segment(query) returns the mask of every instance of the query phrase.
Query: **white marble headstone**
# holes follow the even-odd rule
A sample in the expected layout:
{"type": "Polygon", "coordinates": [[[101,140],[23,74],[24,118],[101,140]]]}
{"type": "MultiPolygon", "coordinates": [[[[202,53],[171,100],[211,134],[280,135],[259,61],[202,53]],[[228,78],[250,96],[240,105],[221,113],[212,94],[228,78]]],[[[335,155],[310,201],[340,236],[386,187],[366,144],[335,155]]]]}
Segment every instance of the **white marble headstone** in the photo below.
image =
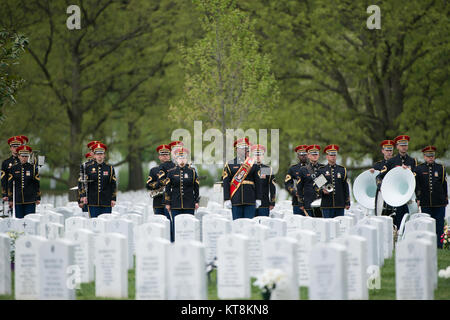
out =
{"type": "Polygon", "coordinates": [[[256,224],[256,221],[252,219],[246,218],[240,218],[232,221],[232,233],[236,233],[243,234],[243,231],[245,227],[249,225],[256,224]]]}
{"type": "Polygon", "coordinates": [[[241,234],[226,234],[219,237],[217,244],[217,255],[218,259],[217,264],[217,287],[218,297],[221,299],[237,299],[235,298],[249,299],[251,294],[250,289],[249,258],[248,260],[248,238],[241,234]]]}
{"type": "Polygon", "coordinates": [[[347,270],[347,280],[348,300],[368,300],[367,271],[367,242],[365,238],[355,235],[347,235],[335,240],[336,243],[339,243],[345,246],[347,251],[347,256],[345,269],[347,270]]]}
{"type": "Polygon", "coordinates": [[[264,272],[263,263],[263,247],[265,242],[269,237],[269,229],[267,226],[259,224],[255,224],[253,225],[249,225],[244,228],[244,235],[248,236],[249,240],[248,245],[249,267],[249,272],[251,277],[255,277],[264,272]]]}
{"type": "Polygon", "coordinates": [[[66,232],[65,237],[70,240],[75,244],[74,251],[74,264],[80,267],[81,283],[86,283],[94,281],[94,244],[95,238],[94,234],[91,230],[85,229],[77,229],[70,231],[66,232]]]}
{"type": "Polygon", "coordinates": [[[375,265],[379,266],[378,254],[377,241],[377,231],[376,227],[369,225],[364,225],[358,224],[352,228],[349,233],[351,235],[356,235],[361,236],[365,238],[367,242],[367,267],[375,265]]]}
{"type": "Polygon", "coordinates": [[[205,258],[206,263],[211,263],[217,256],[217,239],[222,235],[231,233],[232,228],[231,224],[233,223],[229,220],[224,218],[218,215],[212,214],[204,217],[202,224],[202,234],[203,243],[205,247],[205,258]]]}
{"type": "Polygon", "coordinates": [[[6,234],[0,232],[0,295],[11,295],[11,267],[10,260],[11,262],[10,253],[10,246],[11,238],[6,234]]]}
{"type": "Polygon", "coordinates": [[[398,300],[433,300],[434,298],[432,273],[430,269],[430,262],[432,253],[431,248],[433,244],[429,241],[422,239],[409,239],[400,241],[397,245],[395,259],[396,298],[398,300]]]}
{"type": "Polygon", "coordinates": [[[329,219],[323,218],[317,218],[307,217],[303,222],[303,229],[310,230],[316,232],[316,233],[318,237],[318,241],[324,243],[330,241],[330,224],[326,221],[329,219]]]}
{"type": "MultiPolygon", "coordinates": [[[[416,239],[424,239],[432,243],[432,244],[436,244],[437,242],[437,238],[436,234],[428,231],[412,231],[406,234],[405,235],[405,239],[403,240],[416,239]]],[[[431,254],[432,258],[429,260],[430,264],[430,267],[432,275],[431,276],[433,280],[434,289],[438,288],[437,287],[438,280],[437,253],[437,245],[432,245],[431,249],[432,253],[431,254]]]]}
{"type": "Polygon", "coordinates": [[[199,220],[194,217],[194,215],[188,214],[180,214],[175,217],[175,241],[187,241],[191,240],[196,241],[200,241],[200,224],[199,220]]]}
{"type": "Polygon", "coordinates": [[[25,235],[18,238],[15,244],[16,248],[15,255],[15,275],[14,279],[15,285],[15,300],[35,300],[39,299],[40,285],[40,279],[41,279],[39,267],[40,255],[40,246],[44,243],[48,241],[46,238],[40,236],[30,235],[25,235]]]}
{"type": "Polygon", "coordinates": [[[68,232],[73,231],[79,229],[87,229],[89,220],[86,218],[78,216],[74,216],[76,217],[71,217],[65,220],[65,232],[68,232]]]}
{"type": "Polygon", "coordinates": [[[378,261],[377,265],[381,267],[382,266],[384,265],[384,261],[385,251],[384,247],[386,244],[385,237],[386,237],[385,233],[386,231],[384,222],[371,216],[359,220],[358,224],[366,225],[370,225],[376,228],[377,236],[377,245],[376,243],[377,251],[377,257],[378,261]]]}
{"type": "Polygon", "coordinates": [[[181,241],[173,243],[169,249],[168,280],[168,300],[207,300],[207,284],[204,251],[204,245],[197,241],[191,241],[181,241]]]}
{"type": "Polygon", "coordinates": [[[166,233],[167,233],[165,237],[166,239],[170,240],[170,220],[168,219],[163,215],[157,214],[159,215],[149,215],[147,218],[147,222],[161,223],[161,224],[165,225],[166,233]]]}
{"type": "MultiPolygon", "coordinates": [[[[140,238],[136,244],[136,300],[166,300],[168,297],[167,277],[168,261],[168,253],[170,244],[169,240],[159,237],[149,237],[145,238],[140,238]]],[[[161,224],[153,223],[147,223],[139,227],[141,227],[147,224],[163,226],[161,224]]]]}
{"type": "Polygon", "coordinates": [[[267,226],[269,229],[269,238],[276,237],[283,237],[287,236],[287,223],[285,220],[277,218],[269,218],[269,220],[261,220],[261,224],[267,226]]]}
{"type": "Polygon", "coordinates": [[[317,243],[317,235],[314,231],[302,229],[291,233],[290,232],[289,236],[296,239],[298,243],[297,250],[298,281],[298,286],[309,286],[309,280],[310,276],[309,271],[309,257],[310,253],[313,248],[317,243]]]}
{"type": "Polygon", "coordinates": [[[286,277],[284,282],[279,284],[272,293],[271,299],[276,300],[299,300],[299,295],[298,278],[297,273],[298,269],[297,262],[297,240],[289,237],[274,237],[266,240],[264,244],[263,255],[263,263],[264,269],[280,269],[285,273],[286,277]]]}
{"type": "Polygon", "coordinates": [[[118,233],[124,235],[127,240],[128,249],[127,252],[127,261],[128,269],[133,269],[134,265],[134,257],[133,259],[134,251],[134,244],[133,225],[132,221],[125,219],[118,219],[108,220],[106,224],[106,233],[118,233]]]}
{"type": "Polygon", "coordinates": [[[39,264],[40,290],[39,299],[44,300],[75,300],[75,289],[78,284],[77,279],[73,272],[77,272],[73,270],[74,262],[74,245],[72,242],[65,239],[57,239],[44,242],[39,249],[39,264]]]}
{"type": "Polygon", "coordinates": [[[346,235],[348,234],[350,229],[355,225],[355,218],[354,218],[350,216],[339,216],[332,219],[335,220],[339,222],[339,233],[341,236],[346,235]]]}
{"type": "Polygon", "coordinates": [[[347,253],[345,247],[339,244],[333,243],[320,243],[314,247],[310,255],[310,275],[309,298],[311,300],[348,300],[347,279],[347,274],[345,266],[346,258],[347,253]]]}
{"type": "Polygon", "coordinates": [[[95,295],[98,297],[121,298],[128,298],[128,243],[127,239],[124,235],[117,233],[102,233],[97,236],[95,240],[95,295]]]}

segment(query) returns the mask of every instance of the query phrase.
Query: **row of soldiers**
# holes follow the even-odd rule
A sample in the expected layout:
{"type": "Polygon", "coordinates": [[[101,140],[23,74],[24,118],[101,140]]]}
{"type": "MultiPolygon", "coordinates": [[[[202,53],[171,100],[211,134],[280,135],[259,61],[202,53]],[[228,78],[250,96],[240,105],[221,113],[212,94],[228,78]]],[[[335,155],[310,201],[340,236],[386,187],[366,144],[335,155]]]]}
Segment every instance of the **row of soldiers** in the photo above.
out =
{"type": "MultiPolygon", "coordinates": [[[[340,147],[336,145],[329,145],[323,150],[326,154],[327,164],[325,165],[318,163],[320,145],[299,145],[294,149],[298,156],[298,163],[290,167],[285,179],[285,187],[292,196],[293,213],[318,217],[322,216],[328,218],[343,215],[344,209],[348,209],[350,205],[349,188],[347,181],[347,168],[336,164],[336,156],[340,147]],[[322,174],[326,177],[327,183],[333,191],[329,192],[323,188],[318,188],[314,180],[322,174]],[[321,198],[320,207],[311,207],[312,203],[321,198]]],[[[438,242],[438,247],[443,247],[439,240],[444,228],[445,209],[448,203],[448,196],[446,170],[444,166],[435,162],[436,152],[436,146],[427,146],[422,149],[424,163],[418,164],[417,159],[408,156],[408,148],[410,137],[406,135],[401,135],[392,140],[385,140],[380,143],[383,159],[373,164],[371,171],[380,170],[376,178],[378,190],[381,186],[383,179],[390,170],[400,166],[407,170],[411,170],[415,177],[416,181],[415,198],[422,212],[427,213],[436,220],[436,231],[438,242]],[[394,147],[398,149],[398,154],[393,157],[394,147]]],[[[409,212],[407,204],[397,207],[391,207],[384,203],[383,215],[393,215],[395,226],[399,229],[404,215],[409,212]]]]}

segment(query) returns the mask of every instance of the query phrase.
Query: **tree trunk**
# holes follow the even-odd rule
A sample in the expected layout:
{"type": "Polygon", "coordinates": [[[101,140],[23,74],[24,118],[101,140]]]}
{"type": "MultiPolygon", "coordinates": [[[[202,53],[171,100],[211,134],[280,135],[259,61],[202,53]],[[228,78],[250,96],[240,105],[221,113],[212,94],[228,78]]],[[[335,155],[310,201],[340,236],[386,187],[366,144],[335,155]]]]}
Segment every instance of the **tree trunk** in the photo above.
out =
{"type": "Polygon", "coordinates": [[[137,131],[136,132],[135,122],[131,121],[128,124],[128,141],[130,142],[128,145],[128,155],[129,159],[128,164],[129,164],[128,169],[129,178],[128,182],[127,191],[135,190],[139,190],[144,188],[143,173],[141,157],[141,152],[137,151],[133,143],[139,135],[137,131]]]}

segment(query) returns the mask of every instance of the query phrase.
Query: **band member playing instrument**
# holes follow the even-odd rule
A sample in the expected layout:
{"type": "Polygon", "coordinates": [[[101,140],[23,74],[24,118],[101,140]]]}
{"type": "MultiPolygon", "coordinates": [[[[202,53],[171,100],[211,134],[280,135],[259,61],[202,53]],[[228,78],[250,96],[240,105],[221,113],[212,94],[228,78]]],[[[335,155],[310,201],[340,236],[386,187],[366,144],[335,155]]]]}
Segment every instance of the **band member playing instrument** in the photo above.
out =
{"type": "Polygon", "coordinates": [[[8,202],[8,187],[9,169],[16,164],[21,163],[18,157],[17,148],[23,144],[23,139],[19,136],[14,136],[9,138],[7,142],[10,148],[11,156],[2,162],[1,167],[0,177],[1,185],[2,199],[4,202],[8,202]]]}
{"type": "Polygon", "coordinates": [[[421,208],[422,212],[430,214],[431,217],[435,219],[436,223],[437,247],[442,249],[441,237],[444,231],[444,226],[445,210],[448,203],[448,191],[446,171],[444,166],[435,162],[436,147],[432,146],[428,146],[422,149],[425,162],[416,167],[416,199],[417,203],[421,208]]]}
{"type": "Polygon", "coordinates": [[[116,203],[117,188],[116,179],[114,168],[110,165],[105,163],[105,153],[107,149],[106,145],[102,143],[97,143],[92,148],[95,161],[86,167],[87,183],[87,189],[81,196],[81,201],[88,205],[88,211],[91,218],[97,217],[101,214],[108,213],[110,214],[116,203]]]}
{"type": "MultiPolygon", "coordinates": [[[[372,168],[369,169],[371,173],[375,173],[375,170],[381,171],[383,168],[387,163],[387,161],[393,157],[393,151],[395,143],[393,140],[385,140],[380,143],[381,151],[383,155],[384,158],[382,160],[378,161],[373,164],[372,168]]],[[[393,207],[383,202],[382,216],[383,215],[391,215],[393,212],[393,207]]],[[[377,192],[376,199],[378,196],[378,192],[381,186],[381,178],[377,183],[377,192]]],[[[375,201],[377,204],[377,199],[375,201]]]]}
{"type": "MultiPolygon", "coordinates": [[[[377,177],[377,184],[380,185],[385,175],[392,169],[396,167],[401,166],[405,169],[410,169],[415,175],[415,169],[417,165],[417,160],[411,157],[407,154],[410,137],[406,135],[399,135],[394,140],[399,153],[395,156],[388,160],[382,169],[377,177]]],[[[392,207],[395,212],[394,219],[394,223],[399,230],[404,214],[409,212],[407,204],[402,205],[404,206],[396,207],[392,207]]]]}
{"type": "Polygon", "coordinates": [[[15,205],[16,218],[22,218],[31,213],[35,213],[36,205],[40,204],[41,197],[40,188],[40,179],[37,166],[36,166],[28,162],[32,149],[32,148],[26,145],[22,145],[17,148],[17,152],[19,157],[20,163],[14,165],[9,169],[8,190],[9,204],[11,208],[15,205]]]}
{"type": "Polygon", "coordinates": [[[146,184],[146,188],[152,192],[154,192],[153,199],[153,206],[154,214],[164,215],[170,220],[169,212],[165,209],[164,202],[164,191],[165,185],[164,181],[158,180],[158,176],[161,172],[161,177],[166,174],[168,169],[164,170],[161,168],[162,164],[166,164],[167,167],[172,168],[174,163],[171,160],[171,150],[169,145],[163,144],[156,148],[156,152],[158,153],[158,157],[160,161],[160,165],[157,166],[150,169],[149,175],[146,184]]]}
{"type": "Polygon", "coordinates": [[[323,165],[318,162],[319,158],[319,153],[320,149],[321,149],[319,145],[311,145],[306,148],[308,155],[309,163],[305,166],[301,167],[297,185],[298,202],[302,215],[306,215],[314,217],[323,217],[319,207],[313,208],[311,207],[311,203],[316,200],[320,198],[320,192],[319,188],[315,185],[314,180],[318,177],[320,169],[324,167],[323,165]]]}
{"type": "Polygon", "coordinates": [[[174,154],[176,165],[175,167],[167,171],[167,184],[165,188],[165,206],[172,216],[171,226],[172,241],[174,241],[174,237],[175,227],[174,223],[175,217],[179,214],[194,214],[199,207],[199,181],[197,173],[195,169],[187,165],[187,158],[189,154],[189,150],[183,147],[176,149],[174,154]]]}
{"type": "Polygon", "coordinates": [[[270,211],[274,208],[275,204],[276,196],[275,176],[273,175],[273,171],[271,167],[263,163],[264,158],[264,154],[266,149],[263,145],[258,144],[251,146],[251,151],[253,156],[255,157],[256,163],[260,172],[261,187],[262,197],[262,202],[260,207],[256,209],[255,216],[269,216],[270,211]]]}
{"type": "Polygon", "coordinates": [[[262,200],[260,173],[254,158],[247,157],[250,144],[248,138],[242,138],[235,141],[234,145],[237,155],[234,159],[226,163],[222,174],[224,198],[224,204],[226,208],[231,208],[232,212],[233,220],[240,218],[251,218],[255,217],[255,210],[262,205],[262,200]]]}
{"type": "Polygon", "coordinates": [[[304,214],[300,208],[298,202],[297,186],[296,186],[300,172],[300,168],[306,165],[308,161],[306,149],[309,146],[305,145],[299,145],[293,150],[296,152],[298,159],[298,163],[290,167],[287,174],[285,178],[285,188],[289,193],[292,197],[292,201],[293,211],[294,214],[304,214]]]}
{"type": "Polygon", "coordinates": [[[347,169],[344,167],[336,164],[336,160],[339,149],[338,145],[333,144],[327,146],[324,150],[328,163],[323,168],[319,169],[319,173],[323,174],[327,180],[327,183],[330,184],[333,190],[329,192],[322,187],[320,191],[322,200],[321,201],[321,207],[324,218],[333,218],[337,216],[344,216],[344,208],[349,210],[350,204],[350,197],[349,186],[347,180],[347,169]]]}

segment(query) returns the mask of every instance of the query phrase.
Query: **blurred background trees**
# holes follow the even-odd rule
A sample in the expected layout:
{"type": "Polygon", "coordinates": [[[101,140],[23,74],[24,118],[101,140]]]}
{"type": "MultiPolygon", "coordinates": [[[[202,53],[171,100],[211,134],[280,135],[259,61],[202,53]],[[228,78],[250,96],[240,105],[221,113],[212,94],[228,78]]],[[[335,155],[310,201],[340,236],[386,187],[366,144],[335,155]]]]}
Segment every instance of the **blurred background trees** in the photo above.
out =
{"type": "MultiPolygon", "coordinates": [[[[366,25],[368,1],[341,1],[334,3],[324,0],[237,0],[233,1],[201,0],[190,1],[174,0],[116,0],[80,1],[81,30],[67,30],[67,4],[63,1],[38,0],[34,1],[4,0],[0,14],[0,30],[9,30],[0,40],[2,55],[15,40],[17,52],[14,63],[8,64],[8,72],[0,65],[2,102],[6,74],[24,79],[20,91],[9,91],[17,103],[1,109],[0,137],[5,141],[12,135],[23,134],[30,136],[30,145],[46,155],[49,169],[44,176],[58,179],[65,187],[74,186],[87,144],[91,139],[102,140],[109,146],[110,163],[126,168],[127,183],[121,189],[135,190],[143,188],[148,169],[144,164],[156,159],[155,146],[170,142],[172,130],[182,127],[192,131],[193,120],[203,120],[203,129],[252,128],[280,129],[280,167],[278,181],[282,181],[287,168],[295,159],[293,148],[299,144],[340,144],[343,163],[355,168],[380,158],[379,142],[403,134],[411,135],[410,150],[419,150],[430,143],[438,147],[438,157],[448,158],[450,139],[449,76],[448,5],[443,1],[415,0],[406,2],[378,1],[381,10],[381,29],[369,30],[366,25]]],[[[0,154],[3,159],[8,155],[7,143],[0,143],[0,154]]]]}

